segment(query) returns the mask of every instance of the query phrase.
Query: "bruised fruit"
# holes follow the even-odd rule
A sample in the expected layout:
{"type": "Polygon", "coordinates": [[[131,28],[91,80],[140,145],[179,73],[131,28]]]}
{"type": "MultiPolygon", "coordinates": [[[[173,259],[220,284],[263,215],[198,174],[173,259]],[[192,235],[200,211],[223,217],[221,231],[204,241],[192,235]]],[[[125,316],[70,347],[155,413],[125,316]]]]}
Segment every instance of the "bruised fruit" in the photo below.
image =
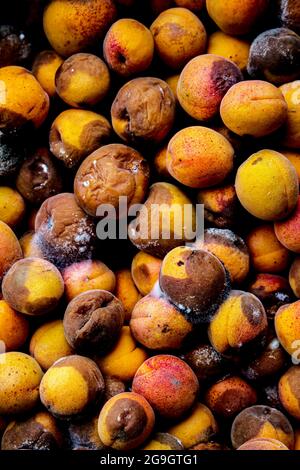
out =
{"type": "Polygon", "coordinates": [[[36,57],[32,67],[32,72],[42,87],[46,92],[51,99],[56,95],[55,76],[57,71],[62,64],[64,60],[54,51],[50,50],[46,50],[39,53],[36,57]]]}

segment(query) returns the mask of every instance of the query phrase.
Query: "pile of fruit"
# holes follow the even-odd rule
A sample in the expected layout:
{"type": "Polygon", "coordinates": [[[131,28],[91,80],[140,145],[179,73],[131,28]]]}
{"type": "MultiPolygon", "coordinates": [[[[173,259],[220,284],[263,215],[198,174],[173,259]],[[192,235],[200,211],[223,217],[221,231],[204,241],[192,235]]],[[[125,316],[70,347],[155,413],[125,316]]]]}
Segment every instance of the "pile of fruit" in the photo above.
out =
{"type": "Polygon", "coordinates": [[[0,37],[0,425],[1,450],[38,449],[197,450],[300,450],[300,69],[300,4],[293,0],[10,0],[1,18],[0,37]],[[205,234],[195,239],[199,203],[204,208],[205,234]],[[107,239],[102,233],[107,208],[112,208],[107,239]],[[172,223],[167,237],[163,222],[170,213],[172,223]],[[135,216],[129,211],[138,204],[141,209],[135,216]],[[125,198],[128,204],[125,213],[119,202],[125,198]]]}

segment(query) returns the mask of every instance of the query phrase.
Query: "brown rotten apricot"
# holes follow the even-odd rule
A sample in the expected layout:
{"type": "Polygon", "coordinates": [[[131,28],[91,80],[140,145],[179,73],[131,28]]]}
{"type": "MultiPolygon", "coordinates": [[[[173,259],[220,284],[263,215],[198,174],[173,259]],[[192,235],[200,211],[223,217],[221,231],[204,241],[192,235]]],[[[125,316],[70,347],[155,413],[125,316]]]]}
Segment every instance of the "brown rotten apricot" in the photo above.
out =
{"type": "Polygon", "coordinates": [[[221,31],[216,31],[209,36],[207,53],[221,56],[235,63],[241,70],[241,71],[245,71],[247,66],[249,55],[250,48],[250,44],[247,40],[239,38],[226,34],[221,31]]]}
{"type": "Polygon", "coordinates": [[[150,28],[154,38],[156,52],[166,66],[171,68],[180,70],[189,60],[204,53],[206,48],[207,35],[204,26],[198,17],[193,13],[185,8],[171,8],[164,11],[155,19],[150,28]]]}
{"type": "Polygon", "coordinates": [[[2,291],[4,299],[8,302],[11,307],[22,313],[33,316],[46,314],[54,310],[57,306],[64,292],[64,284],[60,273],[56,267],[46,260],[38,258],[25,258],[14,263],[3,279],[2,286],[2,291]]]}
{"type": "Polygon", "coordinates": [[[98,427],[99,436],[104,445],[111,448],[124,451],[134,449],[138,447],[145,442],[150,435],[153,429],[155,421],[155,416],[153,410],[148,402],[143,396],[130,392],[124,392],[110,399],[104,406],[101,411],[99,416],[98,427]]]}
{"type": "Polygon", "coordinates": [[[210,188],[202,189],[198,192],[197,199],[199,203],[204,205],[204,216],[206,221],[221,229],[228,229],[235,225],[238,216],[239,204],[234,185],[232,184],[227,185],[214,188],[210,188]]]}
{"type": "Polygon", "coordinates": [[[50,149],[57,159],[62,161],[67,168],[73,168],[85,158],[100,147],[108,142],[111,134],[111,126],[107,119],[101,115],[88,110],[73,109],[69,109],[58,115],[51,126],[49,137],[50,149]]]}
{"type": "Polygon", "coordinates": [[[175,117],[175,98],[171,89],[167,83],[159,78],[147,77],[143,77],[134,79],[126,83],[119,91],[112,105],[111,112],[112,126],[121,139],[128,143],[159,143],[164,139],[172,128],[175,117]]]}
{"type": "Polygon", "coordinates": [[[127,197],[128,208],[132,205],[141,203],[145,197],[149,181],[149,167],[147,162],[141,155],[141,154],[132,148],[121,144],[111,144],[102,147],[94,152],[83,161],[77,172],[74,182],[74,190],[76,198],[80,206],[86,213],[96,217],[98,206],[111,204],[117,211],[119,207],[120,197],[127,197]]]}
{"type": "Polygon", "coordinates": [[[200,121],[206,121],[211,119],[218,113],[222,99],[228,90],[234,85],[244,79],[240,70],[232,61],[217,55],[211,54],[203,54],[191,60],[184,68],[180,76],[177,88],[177,94],[179,102],[183,109],[193,118],[200,121]]]}
{"type": "Polygon", "coordinates": [[[62,64],[63,60],[55,51],[51,50],[46,50],[39,53],[35,58],[32,68],[32,72],[42,87],[51,98],[52,98],[56,95],[55,78],[56,73],[58,69],[62,64]]]}
{"type": "Polygon", "coordinates": [[[216,256],[206,251],[187,247],[177,247],[167,254],[163,261],[160,274],[160,287],[169,300],[185,315],[187,319],[193,323],[207,322],[215,312],[223,301],[227,298],[230,288],[230,284],[227,273],[223,265],[216,256]]]}
{"type": "Polygon", "coordinates": [[[228,140],[219,133],[206,127],[198,126],[193,126],[182,129],[173,136],[168,145],[166,159],[168,171],[176,180],[185,185],[192,188],[205,188],[219,184],[229,175],[233,168],[234,149],[228,140]]]}
{"type": "Polygon", "coordinates": [[[97,415],[79,422],[71,422],[66,431],[67,437],[67,448],[73,450],[104,450],[104,445],[101,441],[99,437],[98,430],[98,413],[97,415]]]}
{"type": "Polygon", "coordinates": [[[64,315],[63,323],[66,338],[68,342],[74,350],[92,353],[96,352],[101,354],[107,351],[112,347],[119,337],[124,320],[124,312],[122,304],[114,295],[107,291],[103,290],[92,290],[84,292],[77,296],[69,303],[64,315]]]}
{"type": "Polygon", "coordinates": [[[114,23],[110,28],[105,37],[103,44],[104,57],[110,68],[118,74],[125,77],[140,73],[148,69],[152,62],[154,51],[154,44],[153,37],[149,29],[137,20],[129,18],[122,18],[114,23]]]}
{"type": "Polygon", "coordinates": [[[200,344],[184,352],[182,357],[185,362],[190,366],[195,373],[200,383],[210,381],[222,376],[228,371],[229,361],[223,356],[216,351],[211,345],[207,344],[200,344]]]}
{"type": "Polygon", "coordinates": [[[116,9],[113,0],[90,0],[86,1],[78,0],[51,0],[44,10],[43,24],[45,33],[49,42],[58,54],[67,57],[83,50],[94,44],[103,37],[106,31],[116,16],[116,9]]]}

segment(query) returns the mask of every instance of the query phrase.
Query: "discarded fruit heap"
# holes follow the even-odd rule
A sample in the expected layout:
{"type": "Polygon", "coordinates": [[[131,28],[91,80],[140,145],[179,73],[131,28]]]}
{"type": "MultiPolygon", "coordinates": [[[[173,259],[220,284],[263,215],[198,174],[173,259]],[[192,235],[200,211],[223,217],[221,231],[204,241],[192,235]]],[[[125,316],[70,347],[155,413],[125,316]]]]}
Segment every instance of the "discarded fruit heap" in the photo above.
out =
{"type": "Polygon", "coordinates": [[[9,0],[0,28],[0,263],[1,294],[0,307],[0,424],[1,449],[119,449],[275,450],[300,449],[300,213],[300,3],[292,0],[114,0],[9,0]],[[109,233],[108,239],[99,235],[99,207],[110,205],[115,212],[112,220],[121,226],[125,215],[119,205],[120,197],[127,197],[128,205],[144,204],[136,218],[128,217],[128,238],[109,233]],[[196,220],[196,204],[204,204],[205,237],[191,240],[196,220]],[[162,220],[170,208],[173,215],[169,237],[164,237],[162,220]],[[176,224],[189,204],[191,208],[185,227],[176,224]],[[154,206],[160,217],[153,219],[154,206]]]}

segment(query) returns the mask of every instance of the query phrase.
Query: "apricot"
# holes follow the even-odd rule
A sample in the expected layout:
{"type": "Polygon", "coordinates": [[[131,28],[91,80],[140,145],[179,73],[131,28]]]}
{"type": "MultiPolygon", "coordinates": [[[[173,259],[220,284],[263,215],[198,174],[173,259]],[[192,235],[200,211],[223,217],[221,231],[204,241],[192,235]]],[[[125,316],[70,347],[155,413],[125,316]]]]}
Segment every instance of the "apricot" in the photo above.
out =
{"type": "Polygon", "coordinates": [[[125,383],[118,379],[112,376],[104,376],[105,386],[105,393],[104,398],[105,402],[107,401],[114,396],[124,392],[126,391],[126,387],[125,383]]]}
{"type": "Polygon", "coordinates": [[[129,224],[128,231],[129,237],[132,243],[139,249],[148,253],[153,256],[162,258],[172,249],[194,239],[196,226],[196,213],[192,202],[181,189],[172,184],[164,182],[160,182],[152,185],[147,199],[136,218],[129,224]]]}
{"type": "Polygon", "coordinates": [[[136,448],[145,442],[150,435],[154,427],[155,417],[153,410],[148,402],[143,396],[130,392],[125,392],[110,399],[104,406],[101,411],[99,416],[98,427],[99,436],[104,445],[119,450],[130,450],[136,448]]]}
{"type": "Polygon", "coordinates": [[[138,346],[128,326],[123,326],[119,337],[112,350],[107,353],[102,357],[96,357],[96,361],[104,374],[125,382],[128,382],[132,380],[135,374],[138,369],[148,357],[148,355],[145,350],[138,346]]]}
{"type": "Polygon", "coordinates": [[[40,398],[43,404],[52,415],[60,419],[68,419],[80,416],[84,416],[90,412],[98,406],[104,394],[104,380],[100,371],[95,362],[83,356],[74,355],[62,358],[57,361],[48,369],[43,378],[40,385],[40,398]]]}
{"type": "Polygon", "coordinates": [[[300,220],[300,198],[299,196],[296,206],[287,218],[281,221],[277,221],[274,225],[275,231],[276,236],[281,244],[285,246],[289,250],[300,254],[300,234],[299,230],[300,220]]]}
{"type": "Polygon", "coordinates": [[[61,192],[63,187],[61,172],[48,149],[44,147],[40,147],[31,154],[24,162],[19,169],[16,180],[16,185],[18,190],[24,198],[32,204],[37,205],[41,204],[44,200],[61,192]]]}
{"type": "Polygon", "coordinates": [[[45,200],[41,206],[36,216],[35,221],[36,241],[44,257],[60,268],[63,268],[74,263],[91,258],[95,250],[96,240],[96,229],[94,221],[81,209],[77,203],[73,193],[60,193],[45,200]]]}
{"type": "Polygon", "coordinates": [[[204,205],[204,216],[206,221],[221,229],[229,228],[235,225],[238,213],[239,204],[234,185],[231,184],[214,188],[201,189],[198,193],[197,198],[197,202],[204,205]]]}
{"type": "Polygon", "coordinates": [[[300,31],[300,26],[299,28],[300,20],[300,15],[299,6],[297,0],[280,0],[279,5],[278,16],[281,22],[284,27],[290,28],[295,31],[300,31]]]}
{"type": "Polygon", "coordinates": [[[142,251],[139,251],[132,259],[131,269],[131,273],[133,281],[139,291],[143,295],[149,295],[158,279],[162,261],[158,258],[142,251]]]}
{"type": "Polygon", "coordinates": [[[300,419],[300,393],[299,389],[300,371],[300,366],[291,366],[282,376],[279,381],[278,387],[280,400],[285,410],[292,416],[298,420],[300,419]]]}
{"type": "Polygon", "coordinates": [[[44,50],[38,54],[35,58],[32,68],[32,72],[42,87],[46,92],[51,99],[56,95],[55,78],[56,73],[59,68],[62,64],[63,60],[55,51],[51,50],[44,50]]]}
{"type": "Polygon", "coordinates": [[[29,325],[28,321],[24,316],[13,310],[5,300],[0,300],[0,342],[2,341],[4,344],[5,351],[15,351],[21,348],[24,344],[28,337],[29,333],[29,325]]]}
{"type": "Polygon", "coordinates": [[[78,351],[103,353],[108,351],[116,342],[119,337],[124,320],[124,312],[122,304],[114,295],[107,291],[106,290],[91,290],[82,293],[76,297],[69,303],[64,315],[63,324],[66,338],[71,347],[78,351]]]}
{"type": "Polygon", "coordinates": [[[177,94],[180,105],[190,116],[199,121],[207,121],[211,119],[218,113],[222,99],[228,90],[243,79],[241,71],[233,62],[214,54],[204,54],[191,60],[184,68],[180,76],[177,89],[177,94]]]}
{"type": "Polygon", "coordinates": [[[126,77],[143,72],[149,68],[153,59],[154,49],[154,41],[150,30],[137,20],[129,18],[122,18],[114,23],[110,28],[105,37],[103,44],[103,49],[104,57],[110,68],[119,75],[126,77]]]}
{"type": "Polygon", "coordinates": [[[221,31],[217,31],[209,36],[207,52],[210,54],[214,54],[225,58],[235,63],[242,71],[246,70],[248,61],[250,48],[250,44],[247,40],[239,38],[226,34],[221,31]]]}
{"type": "Polygon", "coordinates": [[[92,54],[83,53],[79,53],[71,56],[60,66],[55,76],[55,81],[56,91],[60,98],[69,105],[75,108],[88,107],[94,106],[104,99],[108,92],[110,87],[110,75],[106,64],[98,57],[92,54]]]}
{"type": "Polygon", "coordinates": [[[30,258],[34,257],[39,258],[43,258],[42,252],[41,251],[38,246],[36,234],[32,231],[25,233],[19,240],[23,255],[24,258],[30,258]]]}
{"type": "Polygon", "coordinates": [[[12,228],[20,224],[25,214],[25,203],[23,198],[19,192],[14,189],[7,186],[0,186],[0,221],[5,223],[12,228]]]}
{"type": "Polygon", "coordinates": [[[283,443],[275,439],[267,438],[256,438],[245,442],[242,446],[237,449],[237,450],[246,451],[276,451],[289,450],[283,443]]]}
{"type": "Polygon", "coordinates": [[[221,117],[225,125],[233,132],[241,136],[250,136],[258,138],[271,134],[280,128],[285,122],[287,118],[287,105],[282,93],[280,90],[270,83],[260,80],[246,80],[232,86],[227,92],[222,100],[220,107],[220,111],[221,117]]]}
{"type": "Polygon", "coordinates": [[[123,269],[116,271],[115,276],[116,284],[114,293],[117,298],[122,302],[124,308],[125,316],[125,321],[129,322],[135,305],[142,297],[136,286],[131,273],[131,269],[123,269]]]}
{"type": "Polygon", "coordinates": [[[228,272],[232,283],[241,284],[245,279],[249,272],[249,266],[250,262],[248,249],[243,239],[230,230],[215,229],[211,228],[204,231],[204,239],[196,242],[196,247],[200,249],[206,250],[218,257],[228,272]]]}
{"type": "Polygon", "coordinates": [[[273,226],[268,224],[263,224],[251,230],[246,239],[247,246],[250,254],[251,263],[256,272],[278,273],[285,270],[288,266],[290,258],[288,250],[279,242],[275,234],[273,226]]]}
{"type": "Polygon", "coordinates": [[[0,279],[2,279],[4,275],[16,261],[22,258],[22,250],[19,243],[17,238],[14,233],[8,225],[1,221],[0,222],[0,279]]]}
{"type": "MultiPolygon", "coordinates": [[[[167,144],[166,144],[157,151],[155,155],[154,162],[153,162],[156,172],[158,176],[164,179],[168,179],[171,177],[170,174],[167,169],[167,144]]],[[[168,82],[170,86],[171,88],[171,84],[168,82]]]]}
{"type": "Polygon", "coordinates": [[[184,448],[181,442],[175,437],[167,433],[163,432],[164,433],[158,432],[150,439],[143,448],[143,450],[153,451],[154,450],[166,451],[175,450],[183,450],[184,448]]]}
{"type": "Polygon", "coordinates": [[[280,153],[281,153],[291,162],[295,169],[300,183],[300,152],[296,151],[297,150],[289,151],[285,150],[281,150],[280,153]]]}
{"type": "Polygon", "coordinates": [[[112,125],[116,133],[123,140],[128,143],[159,143],[164,139],[172,128],[175,117],[175,98],[171,89],[167,83],[161,79],[150,77],[140,77],[132,80],[126,83],[119,91],[112,105],[111,112],[112,125]]]}
{"type": "Polygon", "coordinates": [[[300,37],[293,31],[286,28],[276,28],[265,31],[258,35],[251,45],[247,70],[249,74],[252,78],[261,78],[278,85],[292,81],[300,77],[299,67],[300,61],[300,37]]]}
{"type": "Polygon", "coordinates": [[[178,419],[193,406],[199,390],[199,385],[197,377],[189,366],[183,360],[171,355],[157,355],[146,360],[137,371],[132,383],[132,390],[147,399],[152,407],[162,417],[168,419],[178,419]]]}
{"type": "Polygon", "coordinates": [[[99,437],[98,430],[98,415],[92,417],[79,422],[74,422],[69,425],[67,429],[67,436],[68,448],[75,450],[104,450],[104,446],[99,437]]]}
{"type": "Polygon", "coordinates": [[[209,409],[203,403],[197,403],[188,414],[188,416],[178,423],[168,428],[168,433],[178,438],[186,449],[190,448],[200,443],[208,442],[218,431],[218,427],[215,418],[209,409]]]}
{"type": "Polygon", "coordinates": [[[177,104],[178,100],[177,93],[177,89],[178,83],[180,76],[179,72],[178,74],[172,75],[167,78],[166,79],[166,83],[168,84],[172,91],[174,95],[177,104]]]}
{"type": "Polygon", "coordinates": [[[294,449],[294,434],[293,429],[289,421],[284,414],[277,410],[277,409],[261,405],[256,405],[243,410],[238,414],[233,422],[231,430],[231,441],[234,448],[238,448],[251,439],[262,438],[275,439],[281,442],[290,449],[294,449]]]}
{"type": "Polygon", "coordinates": [[[184,352],[182,357],[186,363],[190,366],[196,375],[200,383],[210,381],[219,377],[225,374],[229,366],[229,361],[223,356],[216,351],[211,345],[207,344],[200,344],[184,352]]]}
{"type": "Polygon", "coordinates": [[[238,355],[255,351],[264,343],[268,323],[266,313],[260,300],[250,293],[236,290],[233,290],[225,301],[220,306],[211,321],[208,328],[208,333],[211,344],[220,354],[231,356],[238,355]]]}
{"type": "Polygon", "coordinates": [[[215,255],[203,250],[194,249],[187,247],[178,247],[167,254],[162,263],[159,283],[163,292],[167,297],[186,317],[190,322],[195,323],[206,322],[215,312],[219,306],[227,297],[229,293],[230,285],[227,273],[223,265],[215,255]]]}
{"type": "Polygon", "coordinates": [[[50,148],[55,157],[62,161],[67,168],[73,168],[85,158],[93,152],[108,142],[111,134],[111,127],[109,122],[101,115],[87,110],[73,109],[69,109],[58,115],[54,121],[51,127],[49,136],[50,148]]]}
{"type": "Polygon", "coordinates": [[[115,287],[116,282],[114,273],[103,263],[98,260],[85,260],[71,265],[65,268],[62,272],[62,276],[64,281],[66,298],[69,303],[73,298],[86,291],[97,289],[113,292],[115,287]]]}
{"type": "Polygon", "coordinates": [[[279,308],[275,316],[275,327],[277,336],[281,344],[286,351],[291,355],[297,352],[298,347],[299,349],[300,327],[300,302],[299,300],[290,304],[284,305],[279,308]]]}
{"type": "Polygon", "coordinates": [[[149,167],[147,162],[139,152],[130,147],[120,144],[111,144],[102,147],[94,152],[83,161],[77,172],[74,182],[74,190],[76,198],[80,206],[88,214],[92,216],[96,216],[98,207],[102,205],[110,204],[118,211],[121,196],[127,198],[128,208],[132,205],[141,203],[144,199],[148,188],[149,178],[149,167]]]}
{"type": "Polygon", "coordinates": [[[269,0],[244,0],[242,3],[238,0],[229,0],[225,3],[221,0],[206,0],[206,6],[209,15],[222,31],[228,34],[237,35],[243,35],[249,33],[256,25],[266,11],[269,4],[269,0]]]}
{"type": "Polygon", "coordinates": [[[37,405],[39,398],[39,386],[43,373],[38,363],[33,358],[26,354],[19,352],[9,352],[1,354],[0,369],[0,413],[4,415],[19,414],[31,411],[37,405]]]}
{"type": "Polygon", "coordinates": [[[257,399],[257,394],[254,388],[249,385],[246,381],[237,376],[231,376],[221,380],[210,386],[205,395],[205,402],[213,414],[214,414],[227,419],[232,417],[244,409],[256,403],[257,399]]]}
{"type": "Polygon", "coordinates": [[[173,136],[168,145],[167,152],[167,168],[170,174],[179,182],[189,187],[196,188],[203,188],[213,186],[219,184],[229,175],[233,168],[234,149],[227,139],[215,131],[206,127],[198,126],[192,126],[181,130],[173,136]]]}
{"type": "Polygon", "coordinates": [[[164,11],[155,19],[150,28],[153,35],[156,52],[164,64],[173,69],[180,69],[191,59],[204,53],[206,48],[207,34],[204,26],[198,17],[193,13],[185,8],[171,8],[164,11]]]}
{"type": "Polygon", "coordinates": [[[15,128],[0,128],[0,177],[7,177],[14,176],[18,170],[18,169],[26,157],[28,153],[28,145],[25,138],[26,128],[28,131],[28,126],[24,125],[26,126],[15,128]]]}
{"type": "MultiPolygon", "coordinates": [[[[286,147],[297,150],[300,146],[300,133],[299,129],[300,123],[300,102],[299,98],[300,92],[300,80],[287,83],[281,86],[280,89],[284,97],[287,104],[287,119],[285,124],[283,128],[283,135],[282,144],[286,147]]],[[[296,158],[292,156],[298,154],[285,153],[284,153],[291,161],[295,163],[296,158]]]]}
{"type": "Polygon", "coordinates": [[[264,274],[258,274],[251,283],[248,288],[248,291],[256,296],[263,304],[265,308],[268,318],[273,320],[278,308],[285,304],[290,303],[294,300],[292,291],[289,284],[288,280],[284,277],[276,275],[262,273],[264,274]]]}
{"type": "Polygon", "coordinates": [[[43,23],[44,27],[44,31],[50,44],[57,53],[63,56],[68,56],[81,51],[94,44],[103,37],[106,31],[115,18],[116,14],[116,9],[113,0],[90,0],[88,3],[81,0],[51,0],[44,11],[43,23]]]}
{"type": "MultiPolygon", "coordinates": [[[[250,156],[238,169],[235,182],[236,191],[240,202],[249,213],[258,218],[267,221],[275,221],[286,218],[293,210],[296,206],[299,191],[298,187],[299,185],[296,171],[288,159],[278,152],[271,150],[262,150],[250,156]]],[[[275,223],[275,231],[277,238],[276,227],[275,223]]],[[[287,222],[281,222],[282,225],[287,222]]],[[[285,244],[281,242],[285,247],[285,244]]]]}
{"type": "Polygon", "coordinates": [[[130,328],[133,335],[137,341],[149,349],[160,350],[180,349],[186,337],[192,330],[192,326],[177,309],[164,298],[158,298],[150,294],[139,301],[134,308],[130,322],[130,328]]]}
{"type": "Polygon", "coordinates": [[[49,109],[49,98],[47,94],[33,75],[29,71],[22,67],[16,66],[9,66],[0,68],[0,77],[2,93],[1,94],[2,97],[0,107],[0,128],[11,128],[20,127],[27,123],[33,124],[36,128],[40,127],[47,117],[49,109]]]}
{"type": "Polygon", "coordinates": [[[73,351],[65,338],[63,324],[62,320],[53,320],[55,321],[48,322],[36,329],[31,338],[29,348],[31,356],[37,361],[43,370],[47,370],[59,359],[66,356],[72,355],[73,351]]]}
{"type": "Polygon", "coordinates": [[[62,446],[63,438],[55,419],[48,413],[44,411],[39,411],[32,416],[26,419],[11,422],[6,429],[1,442],[1,450],[36,450],[40,451],[51,450],[56,450],[62,446]]]}
{"type": "Polygon", "coordinates": [[[22,313],[33,316],[46,314],[54,310],[58,304],[64,292],[64,287],[63,280],[57,268],[46,260],[38,258],[27,258],[15,262],[5,276],[2,283],[2,292],[4,298],[12,308],[22,313]]]}

